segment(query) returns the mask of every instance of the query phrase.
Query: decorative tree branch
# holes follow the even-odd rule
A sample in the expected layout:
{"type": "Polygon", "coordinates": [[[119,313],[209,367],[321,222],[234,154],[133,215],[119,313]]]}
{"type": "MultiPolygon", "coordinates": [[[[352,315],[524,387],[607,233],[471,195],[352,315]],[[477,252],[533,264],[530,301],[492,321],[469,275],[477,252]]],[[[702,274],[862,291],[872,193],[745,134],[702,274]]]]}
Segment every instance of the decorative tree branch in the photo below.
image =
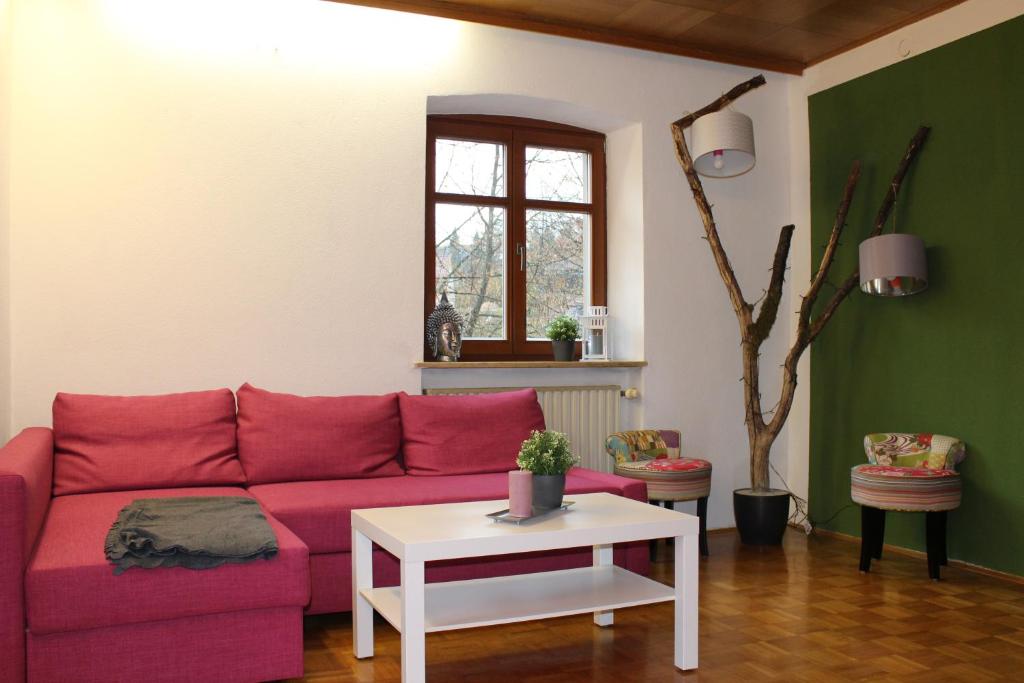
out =
{"type": "Polygon", "coordinates": [[[693,164],[683,133],[683,129],[673,123],[672,132],[676,145],[677,158],[684,170],[705,228],[705,232],[720,274],[726,285],[733,308],[740,321],[741,331],[749,324],[751,307],[744,299],[728,257],[720,241],[710,205],[703,190],[700,179],[693,169],[693,164]]]}
{"type": "Polygon", "coordinates": [[[752,337],[756,345],[760,346],[769,335],[776,319],[779,305],[781,301],[787,261],[793,233],[795,229],[795,225],[787,225],[782,228],[773,262],[771,280],[757,317],[751,328],[752,337]]]}
{"type": "Polygon", "coordinates": [[[848,213],[860,173],[860,161],[854,161],[852,165],[829,239],[819,267],[803,300],[799,313],[799,320],[801,324],[806,324],[810,319],[812,308],[822,287],[826,280],[834,258],[842,232],[845,227],[848,213]]]}
{"type": "MultiPolygon", "coordinates": [[[[759,75],[734,88],[703,108],[674,122],[671,127],[677,158],[690,186],[716,265],[725,285],[740,328],[746,425],[750,448],[751,485],[756,489],[769,489],[769,452],[791,411],[797,385],[797,366],[804,351],[822,331],[842,302],[858,284],[859,274],[856,268],[835,291],[818,316],[812,319],[813,311],[823,286],[827,283],[860,174],[860,164],[857,160],[852,165],[825,251],[798,312],[796,336],[783,364],[783,379],[780,399],[772,410],[762,411],[759,383],[760,377],[759,359],[761,347],[773,328],[782,298],[786,267],[794,229],[793,225],[783,226],[773,260],[771,280],[754,319],[754,305],[747,302],[718,233],[712,210],[695,169],[684,136],[684,130],[701,116],[719,111],[744,94],[764,84],[764,77],[759,75]],[[771,414],[771,421],[765,422],[766,414],[771,414]]],[[[911,140],[880,207],[869,237],[880,234],[894,206],[896,194],[927,136],[930,128],[921,127],[911,140]]]]}
{"type": "MultiPolygon", "coordinates": [[[[880,235],[894,207],[896,194],[901,186],[910,167],[924,143],[930,131],[929,127],[921,126],[912,137],[892,179],[875,219],[873,228],[867,238],[880,235]]],[[[855,269],[834,294],[819,317],[811,323],[808,344],[818,336],[845,297],[859,284],[859,269],[855,269]]],[[[840,235],[835,235],[835,240],[837,243],[840,235]]],[[[829,247],[834,243],[830,238],[829,247]]]]}
{"type": "Polygon", "coordinates": [[[706,114],[717,112],[724,108],[730,103],[750,91],[765,84],[767,80],[760,74],[747,81],[736,86],[713,102],[697,111],[687,115],[673,123],[673,127],[677,127],[684,129],[688,127],[698,118],[706,114]]]}

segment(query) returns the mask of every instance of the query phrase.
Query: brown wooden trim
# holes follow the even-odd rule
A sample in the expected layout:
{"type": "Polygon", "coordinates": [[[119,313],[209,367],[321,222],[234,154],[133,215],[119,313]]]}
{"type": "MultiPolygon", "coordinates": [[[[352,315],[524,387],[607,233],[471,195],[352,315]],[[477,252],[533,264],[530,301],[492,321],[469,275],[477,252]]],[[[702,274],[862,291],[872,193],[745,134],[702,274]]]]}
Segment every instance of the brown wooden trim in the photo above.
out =
{"type": "Polygon", "coordinates": [[[428,118],[425,137],[426,156],[425,171],[425,195],[424,214],[425,218],[424,257],[424,280],[425,284],[423,293],[424,301],[423,324],[421,328],[421,339],[424,359],[430,357],[431,351],[426,336],[426,321],[436,305],[435,300],[436,282],[435,275],[436,263],[435,248],[436,244],[435,227],[435,206],[433,200],[435,185],[436,159],[435,148],[435,137],[432,133],[429,118],[428,118]]]}
{"type": "MultiPolygon", "coordinates": [[[[525,193],[525,161],[524,150],[521,140],[521,128],[510,128],[513,135],[513,142],[509,156],[510,160],[509,177],[511,185],[510,195],[513,200],[513,208],[508,222],[511,227],[512,258],[508,262],[508,273],[511,284],[508,299],[511,310],[512,347],[510,355],[504,357],[512,359],[529,356],[539,356],[539,349],[529,349],[525,344],[526,332],[526,278],[527,268],[525,263],[529,258],[528,253],[523,260],[522,268],[515,251],[520,248],[525,250],[526,235],[525,209],[522,204],[525,193]]],[[[548,354],[553,357],[549,344],[548,354]]]]}
{"type": "Polygon", "coordinates": [[[506,208],[510,208],[510,201],[507,197],[448,193],[434,192],[432,197],[435,202],[439,204],[456,204],[497,206],[506,208]]]}
{"type": "Polygon", "coordinates": [[[717,62],[798,75],[802,73],[805,65],[798,60],[774,58],[740,52],[724,48],[708,48],[631,33],[618,29],[604,29],[570,22],[536,18],[518,12],[496,9],[470,7],[441,0],[329,0],[335,2],[375,7],[491,25],[651,51],[717,62]]]}
{"type": "Polygon", "coordinates": [[[533,369],[537,368],[570,369],[638,368],[647,366],[647,361],[576,361],[566,362],[545,360],[539,361],[461,361],[455,362],[448,362],[428,361],[414,363],[415,367],[419,369],[437,369],[448,370],[471,369],[533,369]]]}
{"type": "Polygon", "coordinates": [[[545,200],[533,199],[525,199],[523,203],[526,210],[532,210],[588,214],[592,212],[592,203],[545,200]]]}
{"type": "Polygon", "coordinates": [[[607,200],[606,157],[603,143],[592,152],[591,160],[592,166],[591,226],[595,234],[600,229],[601,239],[591,239],[591,304],[597,306],[607,306],[607,220],[606,216],[607,200]]]}
{"type": "MultiPolygon", "coordinates": [[[[519,359],[537,360],[552,358],[552,349],[549,341],[532,341],[526,338],[526,269],[520,270],[516,247],[526,242],[526,210],[533,209],[589,214],[591,235],[590,300],[593,305],[607,305],[607,259],[605,139],[603,134],[557,123],[512,117],[481,115],[429,115],[427,119],[427,139],[425,183],[425,225],[424,322],[435,306],[435,205],[441,203],[506,207],[505,257],[506,269],[505,340],[463,340],[462,358],[468,361],[509,361],[519,359]],[[505,197],[496,197],[435,192],[435,141],[437,137],[498,143],[506,145],[505,197]],[[591,202],[585,203],[525,199],[525,149],[528,145],[581,151],[591,155],[591,202]]],[[[424,338],[424,357],[430,357],[424,338]]],[[[582,353],[582,342],[577,342],[577,353],[582,353]]]]}
{"type": "Polygon", "coordinates": [[[604,134],[587,129],[566,124],[522,117],[485,114],[429,114],[428,120],[437,122],[476,123],[542,131],[552,131],[562,134],[576,134],[594,139],[604,139],[604,134]]]}
{"type": "Polygon", "coordinates": [[[606,176],[605,135],[590,132],[575,139],[578,146],[566,145],[566,137],[541,130],[529,130],[522,133],[516,143],[524,146],[541,146],[550,148],[575,150],[589,153],[591,161],[591,203],[558,202],[545,200],[525,200],[526,209],[532,208],[580,213],[589,213],[591,217],[591,305],[607,305],[607,237],[606,214],[607,191],[606,176]]]}
{"type": "Polygon", "coordinates": [[[966,0],[948,0],[924,11],[920,11],[897,22],[883,29],[874,32],[858,40],[846,44],[839,48],[829,51],[805,64],[805,68],[818,64],[841,54],[857,48],[872,41],[951,8],[966,0]]]}
{"type": "MultiPolygon", "coordinates": [[[[424,323],[436,305],[435,256],[435,205],[439,203],[497,206],[506,208],[505,245],[505,263],[510,264],[514,248],[510,233],[510,223],[513,212],[509,174],[512,163],[510,156],[513,139],[511,129],[482,121],[463,121],[443,116],[427,116],[425,187],[425,220],[424,323]],[[435,139],[444,138],[498,143],[505,146],[505,197],[468,195],[435,192],[436,155],[435,139]]],[[[504,340],[463,340],[463,357],[476,357],[485,358],[498,357],[512,353],[512,337],[509,313],[506,306],[504,340]]],[[[429,357],[430,351],[424,334],[423,345],[424,358],[429,357]]]]}
{"type": "MultiPolygon", "coordinates": [[[[970,572],[1006,581],[1020,585],[1024,585],[1024,577],[977,565],[960,560],[949,559],[948,564],[970,572]]],[[[814,535],[819,535],[852,543],[860,543],[862,538],[845,533],[816,527],[813,532],[814,535]]],[[[914,558],[921,559],[927,559],[927,553],[908,548],[887,544],[883,544],[883,551],[914,558]]]]}
{"type": "Polygon", "coordinates": [[[440,115],[428,115],[427,120],[428,128],[435,136],[455,139],[485,142],[496,142],[508,145],[512,143],[512,137],[508,127],[484,120],[480,117],[471,118],[440,115]]]}

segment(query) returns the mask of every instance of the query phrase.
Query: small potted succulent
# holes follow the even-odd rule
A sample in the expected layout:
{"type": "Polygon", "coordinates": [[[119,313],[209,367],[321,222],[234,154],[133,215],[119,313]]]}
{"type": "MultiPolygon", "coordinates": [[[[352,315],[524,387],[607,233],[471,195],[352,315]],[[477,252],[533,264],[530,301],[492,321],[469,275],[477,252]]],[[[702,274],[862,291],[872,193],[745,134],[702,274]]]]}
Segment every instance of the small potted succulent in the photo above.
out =
{"type": "Polygon", "coordinates": [[[571,451],[569,441],[565,434],[555,431],[532,431],[530,437],[523,442],[516,463],[521,469],[532,472],[533,507],[543,509],[554,509],[561,506],[565,487],[565,475],[579,460],[571,451]]]}
{"type": "Polygon", "coordinates": [[[552,343],[555,361],[574,361],[575,349],[575,343],[579,335],[579,324],[576,319],[568,315],[561,315],[553,320],[546,329],[546,334],[552,343]]]}

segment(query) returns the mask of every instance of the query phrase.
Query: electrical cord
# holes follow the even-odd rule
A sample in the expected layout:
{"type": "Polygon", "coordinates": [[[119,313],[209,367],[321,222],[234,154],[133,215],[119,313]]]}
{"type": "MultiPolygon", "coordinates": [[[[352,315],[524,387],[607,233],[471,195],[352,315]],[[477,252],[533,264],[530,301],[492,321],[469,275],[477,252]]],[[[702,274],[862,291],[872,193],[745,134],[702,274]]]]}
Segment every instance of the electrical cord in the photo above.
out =
{"type": "Polygon", "coordinates": [[[826,525],[837,517],[846,510],[855,506],[855,503],[850,503],[840,508],[828,518],[821,522],[814,522],[810,517],[808,504],[807,500],[800,497],[793,493],[785,479],[778,471],[773,464],[769,462],[772,471],[782,483],[784,487],[790,494],[794,500],[795,508],[794,512],[789,517],[788,522],[802,527],[807,535],[810,535],[815,527],[826,525]]]}
{"type": "Polygon", "coordinates": [[[799,496],[793,492],[783,476],[780,474],[773,464],[769,460],[769,465],[772,471],[781,482],[794,501],[794,512],[788,517],[788,522],[802,527],[808,536],[813,530],[813,525],[810,520],[807,500],[799,496]]]}
{"type": "Polygon", "coordinates": [[[818,526],[822,526],[827,524],[839,516],[839,514],[848,509],[855,506],[855,503],[850,503],[840,508],[830,517],[824,521],[816,524],[818,526]]]}

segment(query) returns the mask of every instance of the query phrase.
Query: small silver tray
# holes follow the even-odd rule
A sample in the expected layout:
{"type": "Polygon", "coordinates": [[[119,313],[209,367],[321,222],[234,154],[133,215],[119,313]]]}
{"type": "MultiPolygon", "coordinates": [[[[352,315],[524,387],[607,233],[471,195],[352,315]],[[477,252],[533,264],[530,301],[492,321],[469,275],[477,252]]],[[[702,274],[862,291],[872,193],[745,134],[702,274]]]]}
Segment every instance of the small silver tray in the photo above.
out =
{"type": "Polygon", "coordinates": [[[534,507],[532,516],[514,516],[510,514],[510,510],[506,509],[485,515],[495,522],[514,524],[517,525],[546,517],[556,512],[564,511],[574,504],[574,501],[563,501],[562,505],[558,508],[547,509],[534,507]]]}

